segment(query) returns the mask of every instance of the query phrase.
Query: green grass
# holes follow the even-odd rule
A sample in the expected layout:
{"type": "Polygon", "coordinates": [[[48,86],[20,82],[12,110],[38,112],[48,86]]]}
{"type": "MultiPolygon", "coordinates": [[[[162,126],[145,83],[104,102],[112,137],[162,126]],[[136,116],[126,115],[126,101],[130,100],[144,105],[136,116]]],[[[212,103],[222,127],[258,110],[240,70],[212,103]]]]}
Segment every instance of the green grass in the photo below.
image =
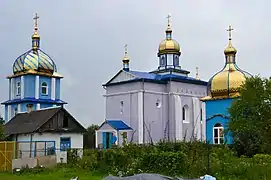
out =
{"type": "Polygon", "coordinates": [[[85,171],[78,170],[74,169],[58,169],[57,171],[53,171],[43,172],[35,174],[27,174],[27,173],[19,175],[20,174],[4,173],[0,173],[0,180],[70,180],[70,178],[78,176],[79,178],[79,180],[100,180],[104,177],[102,175],[89,172],[85,171]]]}

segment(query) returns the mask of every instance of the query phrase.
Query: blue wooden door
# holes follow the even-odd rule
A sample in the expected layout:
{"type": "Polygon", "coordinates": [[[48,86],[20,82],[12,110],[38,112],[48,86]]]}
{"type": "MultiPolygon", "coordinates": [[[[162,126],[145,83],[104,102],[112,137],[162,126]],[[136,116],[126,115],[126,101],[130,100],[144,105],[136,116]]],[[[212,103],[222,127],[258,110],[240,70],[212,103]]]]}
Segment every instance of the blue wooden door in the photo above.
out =
{"type": "Polygon", "coordinates": [[[111,132],[103,132],[103,148],[106,149],[113,147],[112,146],[112,141],[113,133],[111,132]]]}
{"type": "Polygon", "coordinates": [[[103,148],[106,149],[107,148],[106,145],[107,147],[106,143],[107,145],[106,140],[106,132],[103,132],[102,139],[103,137],[103,148]]]}
{"type": "Polygon", "coordinates": [[[60,140],[60,149],[61,151],[65,151],[71,148],[71,141],[70,137],[61,137],[60,140]]]}

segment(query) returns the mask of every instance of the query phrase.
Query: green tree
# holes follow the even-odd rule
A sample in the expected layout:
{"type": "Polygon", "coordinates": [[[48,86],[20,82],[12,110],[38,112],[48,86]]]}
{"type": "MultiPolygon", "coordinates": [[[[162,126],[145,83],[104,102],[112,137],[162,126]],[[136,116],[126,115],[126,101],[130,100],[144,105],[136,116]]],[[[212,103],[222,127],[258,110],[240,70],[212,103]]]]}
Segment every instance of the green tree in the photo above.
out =
{"type": "Polygon", "coordinates": [[[84,148],[95,148],[95,130],[97,130],[99,126],[97,125],[91,124],[93,125],[91,125],[87,128],[87,132],[84,135],[84,148]]]}
{"type": "Polygon", "coordinates": [[[233,137],[234,142],[233,147],[239,155],[244,155],[251,156],[257,153],[271,153],[271,79],[261,78],[258,76],[248,78],[242,87],[240,93],[241,96],[233,102],[232,106],[228,109],[231,116],[229,123],[229,130],[233,137]]]}

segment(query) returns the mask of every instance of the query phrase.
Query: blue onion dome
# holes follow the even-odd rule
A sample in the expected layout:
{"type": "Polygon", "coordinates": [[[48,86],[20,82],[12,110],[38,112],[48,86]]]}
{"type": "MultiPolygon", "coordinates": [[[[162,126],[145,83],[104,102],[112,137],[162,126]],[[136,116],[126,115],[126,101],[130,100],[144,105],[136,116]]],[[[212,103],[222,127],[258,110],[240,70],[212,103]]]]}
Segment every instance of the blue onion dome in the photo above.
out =
{"type": "Polygon", "coordinates": [[[42,74],[52,76],[57,74],[57,70],[56,65],[52,58],[50,56],[40,49],[40,34],[39,36],[38,32],[37,21],[38,17],[36,14],[35,21],[34,33],[32,36],[32,49],[24,53],[18,57],[15,61],[13,65],[13,71],[14,75],[33,73],[38,74],[42,74]]]}

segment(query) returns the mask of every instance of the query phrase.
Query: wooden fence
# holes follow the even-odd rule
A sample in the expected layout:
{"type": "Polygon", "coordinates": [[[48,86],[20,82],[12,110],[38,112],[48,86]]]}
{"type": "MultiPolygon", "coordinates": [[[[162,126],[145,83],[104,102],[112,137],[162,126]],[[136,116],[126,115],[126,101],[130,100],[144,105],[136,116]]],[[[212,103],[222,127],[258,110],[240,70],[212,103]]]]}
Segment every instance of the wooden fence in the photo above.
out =
{"type": "Polygon", "coordinates": [[[12,141],[0,141],[0,171],[12,171],[12,159],[16,158],[15,157],[16,149],[16,142],[12,141]]]}

